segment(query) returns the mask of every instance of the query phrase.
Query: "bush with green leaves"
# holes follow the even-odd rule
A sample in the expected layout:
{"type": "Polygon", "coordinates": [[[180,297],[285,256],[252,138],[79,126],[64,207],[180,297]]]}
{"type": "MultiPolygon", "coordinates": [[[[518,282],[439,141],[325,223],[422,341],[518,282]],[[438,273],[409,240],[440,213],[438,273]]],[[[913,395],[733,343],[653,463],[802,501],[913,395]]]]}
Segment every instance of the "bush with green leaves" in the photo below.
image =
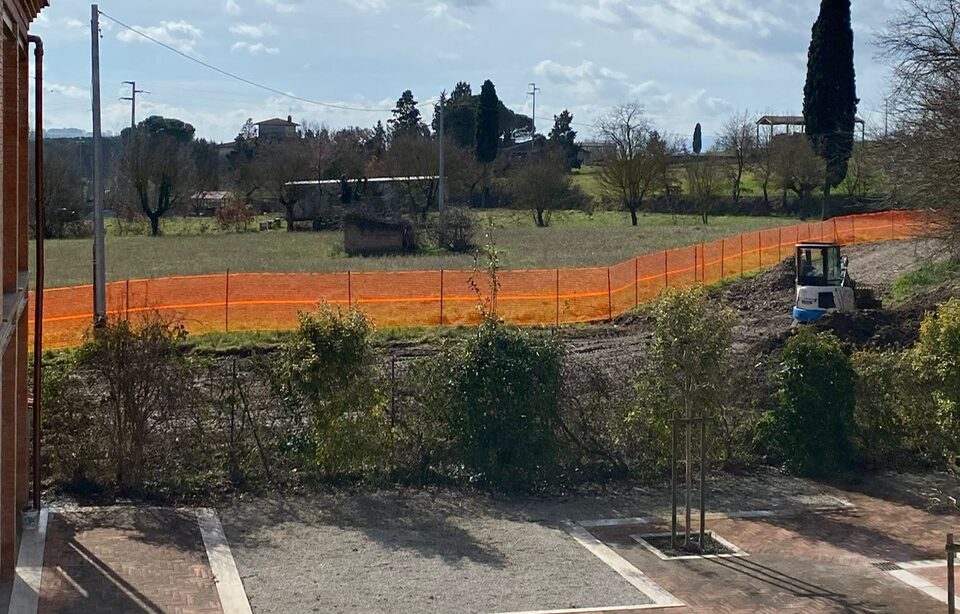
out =
{"type": "Polygon", "coordinates": [[[434,408],[431,413],[444,423],[444,430],[450,439],[451,461],[459,461],[470,475],[491,486],[509,491],[534,488],[548,482],[556,475],[561,458],[559,438],[561,387],[562,345],[552,337],[537,335],[489,318],[468,339],[442,351],[439,357],[431,359],[435,390],[423,391],[434,408]]]}
{"type": "Polygon", "coordinates": [[[386,398],[377,373],[371,341],[372,326],[365,315],[356,309],[346,312],[323,304],[316,312],[301,314],[299,328],[284,350],[279,369],[281,393],[290,411],[303,414],[303,431],[290,433],[286,446],[296,454],[309,454],[319,476],[325,478],[355,478],[368,477],[383,469],[383,459],[389,456],[385,447],[389,440],[389,430],[384,411],[386,398]]]}
{"type": "Polygon", "coordinates": [[[903,386],[904,402],[904,419],[916,448],[927,460],[938,461],[944,459],[955,462],[960,449],[960,299],[953,299],[939,306],[936,313],[927,314],[921,325],[920,336],[916,346],[907,353],[905,360],[908,369],[909,381],[903,386]]]}
{"type": "Polygon", "coordinates": [[[895,466],[904,460],[907,435],[903,417],[901,391],[904,384],[902,376],[903,358],[898,352],[863,351],[853,355],[852,361],[856,376],[856,405],[854,415],[856,434],[855,439],[860,458],[874,467],[895,466]]]}
{"type": "Polygon", "coordinates": [[[855,397],[855,375],[850,359],[837,338],[828,333],[816,333],[812,328],[801,328],[787,343],[782,356],[782,367],[778,376],[779,388],[779,403],[773,411],[772,424],[768,434],[775,438],[771,443],[778,450],[790,469],[814,477],[825,477],[848,468],[854,459],[853,445],[855,397]]]}
{"type": "Polygon", "coordinates": [[[698,416],[702,413],[711,423],[715,423],[723,412],[728,391],[733,319],[732,313],[709,298],[703,287],[687,290],[667,289],[654,306],[654,333],[649,354],[641,365],[637,383],[639,398],[638,407],[627,419],[640,442],[631,463],[635,472],[656,470],[665,467],[670,456],[670,427],[672,419],[698,416]]]}

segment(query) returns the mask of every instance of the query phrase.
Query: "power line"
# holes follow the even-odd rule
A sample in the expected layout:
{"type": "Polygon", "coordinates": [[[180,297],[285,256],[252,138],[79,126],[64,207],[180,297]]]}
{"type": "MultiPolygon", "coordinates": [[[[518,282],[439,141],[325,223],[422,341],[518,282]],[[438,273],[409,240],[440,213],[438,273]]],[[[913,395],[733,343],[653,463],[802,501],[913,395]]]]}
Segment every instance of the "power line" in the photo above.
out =
{"type": "Polygon", "coordinates": [[[190,61],[227,77],[268,92],[277,95],[304,103],[334,109],[360,112],[389,113],[393,109],[387,109],[363,107],[356,107],[319,101],[291,94],[251,80],[213,65],[190,55],[147,34],[99,10],[102,16],[122,27],[190,61]]]}

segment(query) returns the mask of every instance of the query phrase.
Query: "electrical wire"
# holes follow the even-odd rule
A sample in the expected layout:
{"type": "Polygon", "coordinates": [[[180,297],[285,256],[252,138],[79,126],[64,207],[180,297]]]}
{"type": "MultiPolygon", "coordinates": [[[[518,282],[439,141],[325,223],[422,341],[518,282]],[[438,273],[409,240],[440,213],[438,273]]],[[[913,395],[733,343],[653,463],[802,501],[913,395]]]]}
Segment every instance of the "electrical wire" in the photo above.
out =
{"type": "Polygon", "coordinates": [[[319,101],[288,93],[241,76],[194,57],[145,33],[140,30],[121,21],[102,11],[99,11],[100,15],[120,26],[194,63],[232,79],[273,94],[307,104],[340,110],[377,113],[390,113],[391,109],[359,107],[319,101]]]}

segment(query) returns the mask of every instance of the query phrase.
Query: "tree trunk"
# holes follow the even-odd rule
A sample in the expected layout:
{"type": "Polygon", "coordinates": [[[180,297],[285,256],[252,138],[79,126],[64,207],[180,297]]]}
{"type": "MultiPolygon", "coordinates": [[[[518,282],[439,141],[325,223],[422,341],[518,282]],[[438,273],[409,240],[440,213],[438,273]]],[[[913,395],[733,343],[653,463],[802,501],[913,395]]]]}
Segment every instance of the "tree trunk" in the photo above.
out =
{"type": "Polygon", "coordinates": [[[160,219],[160,214],[151,212],[148,215],[150,221],[151,229],[151,235],[155,237],[160,235],[159,223],[160,219]]]}
{"type": "Polygon", "coordinates": [[[824,188],[822,205],[821,216],[821,220],[824,221],[828,219],[830,215],[831,186],[828,179],[824,184],[824,188]]]}
{"type": "Polygon", "coordinates": [[[639,225],[638,221],[637,208],[635,207],[631,207],[630,209],[632,226],[636,227],[639,225]]]}
{"type": "Polygon", "coordinates": [[[287,232],[294,232],[294,215],[293,204],[288,204],[281,201],[281,205],[284,207],[287,226],[287,232]]]}
{"type": "Polygon", "coordinates": [[[539,228],[543,228],[546,227],[543,214],[543,209],[536,209],[536,223],[539,228]]]}

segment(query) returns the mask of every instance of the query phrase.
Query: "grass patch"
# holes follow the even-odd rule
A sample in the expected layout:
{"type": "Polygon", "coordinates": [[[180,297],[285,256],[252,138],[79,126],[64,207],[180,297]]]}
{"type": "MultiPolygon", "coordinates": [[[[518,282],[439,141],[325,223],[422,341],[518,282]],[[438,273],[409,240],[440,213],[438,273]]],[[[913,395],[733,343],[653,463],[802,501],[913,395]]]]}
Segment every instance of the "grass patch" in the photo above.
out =
{"type": "Polygon", "coordinates": [[[894,302],[901,302],[928,289],[956,279],[960,278],[960,262],[953,260],[944,260],[935,262],[925,262],[913,270],[902,275],[895,281],[891,293],[894,302]]]}
{"type": "MultiPolygon", "coordinates": [[[[409,255],[350,257],[344,253],[341,232],[291,233],[277,231],[194,235],[180,234],[160,236],[108,236],[106,240],[107,281],[230,272],[343,272],[423,270],[472,270],[473,255],[430,252],[409,255]]],[[[478,213],[483,227],[488,217],[494,222],[503,267],[509,269],[563,268],[605,266],[627,260],[637,255],[718,239],[760,229],[797,223],[796,219],[771,217],[715,216],[704,226],[695,215],[642,214],[639,227],[630,226],[628,212],[600,211],[591,215],[576,211],[556,212],[549,228],[537,228],[530,211],[498,210],[478,213]]],[[[91,284],[91,240],[50,240],[45,243],[47,258],[47,285],[51,287],[91,284]]],[[[34,252],[31,242],[31,267],[34,252]]]]}

